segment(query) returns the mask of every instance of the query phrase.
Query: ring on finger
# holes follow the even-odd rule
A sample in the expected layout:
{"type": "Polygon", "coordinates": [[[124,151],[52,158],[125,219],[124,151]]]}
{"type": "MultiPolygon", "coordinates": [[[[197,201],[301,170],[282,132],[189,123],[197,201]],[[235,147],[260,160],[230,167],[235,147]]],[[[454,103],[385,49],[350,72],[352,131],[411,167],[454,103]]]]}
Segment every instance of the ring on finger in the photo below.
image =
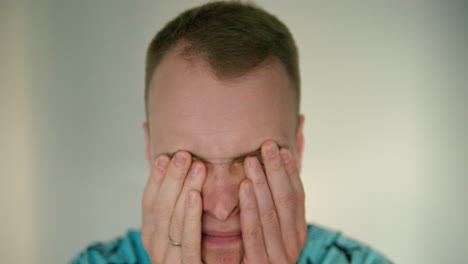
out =
{"type": "Polygon", "coordinates": [[[182,245],[181,243],[177,242],[175,242],[171,237],[169,233],[168,235],[168,239],[170,244],[174,246],[181,247],[182,245]]]}

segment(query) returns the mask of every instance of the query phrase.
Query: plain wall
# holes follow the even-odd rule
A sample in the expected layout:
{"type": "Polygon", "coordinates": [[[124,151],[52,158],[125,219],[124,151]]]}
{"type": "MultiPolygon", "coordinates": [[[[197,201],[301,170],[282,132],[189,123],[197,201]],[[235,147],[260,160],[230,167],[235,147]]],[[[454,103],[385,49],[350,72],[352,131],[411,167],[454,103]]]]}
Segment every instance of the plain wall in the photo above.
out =
{"type": "MultiPolygon", "coordinates": [[[[306,144],[302,174],[307,196],[307,220],[334,229],[371,246],[398,263],[460,263],[468,259],[467,204],[468,171],[467,110],[467,1],[255,1],[280,18],[291,29],[299,47],[302,79],[302,111],[305,115],[306,144]]],[[[111,240],[140,225],[140,199],[148,173],[144,152],[144,136],[141,125],[144,120],[144,57],[147,45],[157,31],[171,18],[202,1],[151,1],[97,0],[69,1],[40,0],[36,1],[4,1],[0,3],[1,55],[1,138],[1,185],[0,263],[65,263],[92,242],[111,240]]]]}

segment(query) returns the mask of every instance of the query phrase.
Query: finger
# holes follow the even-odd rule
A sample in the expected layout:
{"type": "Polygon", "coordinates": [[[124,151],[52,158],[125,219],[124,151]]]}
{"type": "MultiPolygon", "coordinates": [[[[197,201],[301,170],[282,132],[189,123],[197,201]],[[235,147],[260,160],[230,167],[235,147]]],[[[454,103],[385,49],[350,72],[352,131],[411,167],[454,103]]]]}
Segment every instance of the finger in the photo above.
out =
{"type": "Polygon", "coordinates": [[[300,237],[300,243],[302,246],[305,244],[307,233],[307,225],[305,217],[305,194],[304,187],[295,163],[291,153],[288,149],[282,148],[280,151],[286,170],[291,180],[292,185],[297,199],[296,213],[297,217],[296,221],[297,231],[300,237]]]}
{"type": "Polygon", "coordinates": [[[264,162],[267,180],[272,193],[279,220],[281,231],[286,247],[287,252],[290,259],[295,258],[299,253],[299,240],[296,223],[297,199],[289,176],[283,163],[277,144],[270,140],[263,144],[261,149],[262,157],[264,162]]]}
{"type": "Polygon", "coordinates": [[[188,194],[185,200],[185,210],[184,225],[182,239],[182,255],[183,263],[191,264],[194,263],[201,263],[201,227],[202,207],[202,203],[200,193],[195,190],[191,190],[188,194]]]}
{"type": "Polygon", "coordinates": [[[205,164],[201,161],[197,160],[193,161],[189,172],[184,183],[181,193],[178,198],[174,211],[172,215],[172,219],[170,223],[169,233],[172,239],[176,241],[180,241],[182,234],[184,222],[184,209],[187,197],[187,193],[191,190],[196,190],[201,192],[203,184],[205,179],[206,173],[205,164]]]}
{"type": "Polygon", "coordinates": [[[262,227],[266,249],[269,259],[274,259],[280,261],[280,263],[287,263],[284,254],[285,250],[277,213],[270,190],[265,175],[257,157],[251,156],[246,158],[244,165],[247,178],[251,180],[253,184],[255,196],[257,201],[258,210],[262,227]]]}
{"type": "Polygon", "coordinates": [[[152,250],[155,252],[166,252],[168,241],[168,230],[172,214],[174,210],[175,204],[180,192],[188,170],[190,166],[191,158],[190,154],[185,151],[178,151],[170,163],[167,172],[159,188],[154,205],[155,225],[155,230],[153,238],[151,242],[152,244],[152,250]]]}
{"type": "Polygon", "coordinates": [[[155,200],[156,195],[165,173],[170,160],[167,155],[160,155],[155,161],[152,165],[150,169],[150,175],[145,186],[142,198],[142,224],[141,237],[143,245],[147,247],[152,234],[154,230],[153,219],[153,208],[155,200]]]}
{"type": "Polygon", "coordinates": [[[240,207],[240,218],[242,234],[243,244],[245,253],[244,260],[245,263],[264,263],[268,258],[265,246],[264,237],[256,200],[252,184],[250,180],[244,180],[241,184],[239,193],[240,207]]]}
{"type": "Polygon", "coordinates": [[[143,213],[153,213],[154,202],[158,189],[161,184],[165,174],[170,161],[170,159],[167,155],[161,154],[163,155],[158,156],[152,165],[150,169],[150,174],[149,176],[143,192],[142,203],[143,213]]]}

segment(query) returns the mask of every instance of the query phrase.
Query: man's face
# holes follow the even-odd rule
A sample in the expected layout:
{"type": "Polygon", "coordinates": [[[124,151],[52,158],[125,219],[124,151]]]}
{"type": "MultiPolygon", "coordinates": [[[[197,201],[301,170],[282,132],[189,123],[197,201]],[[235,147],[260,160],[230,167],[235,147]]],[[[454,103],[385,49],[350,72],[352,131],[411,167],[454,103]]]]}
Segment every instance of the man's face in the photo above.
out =
{"type": "MultiPolygon", "coordinates": [[[[174,52],[169,52],[165,57],[153,75],[150,84],[150,90],[148,102],[149,124],[144,126],[147,137],[147,160],[152,163],[159,154],[185,150],[202,159],[206,166],[206,179],[202,189],[203,204],[202,231],[240,231],[239,196],[239,184],[245,177],[242,158],[233,159],[256,150],[268,139],[272,139],[280,145],[289,147],[295,158],[299,169],[303,142],[301,117],[297,131],[297,119],[294,115],[294,94],[287,73],[279,62],[273,62],[253,70],[237,79],[221,80],[215,77],[204,61],[189,61],[181,57],[174,52]]],[[[202,243],[203,258],[209,263],[238,263],[243,256],[242,242],[222,244],[209,243],[204,239],[202,243]]]]}

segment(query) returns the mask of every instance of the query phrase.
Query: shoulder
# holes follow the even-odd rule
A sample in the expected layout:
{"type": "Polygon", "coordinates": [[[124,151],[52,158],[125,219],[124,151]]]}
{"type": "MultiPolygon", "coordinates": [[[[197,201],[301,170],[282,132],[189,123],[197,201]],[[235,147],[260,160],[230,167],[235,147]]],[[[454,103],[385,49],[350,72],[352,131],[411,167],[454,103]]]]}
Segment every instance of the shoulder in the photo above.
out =
{"type": "MultiPolygon", "coordinates": [[[[307,241],[302,251],[298,264],[348,264],[352,263],[367,264],[391,264],[392,262],[375,250],[369,247],[364,244],[345,236],[340,232],[334,231],[315,224],[308,224],[308,230],[307,241]]],[[[128,231],[125,235],[105,243],[93,243],[80,253],[72,260],[71,264],[149,264],[151,263],[141,243],[139,231],[128,231]]]]}
{"type": "Polygon", "coordinates": [[[124,235],[105,243],[97,242],[90,245],[76,256],[71,262],[73,264],[151,264],[141,242],[139,231],[130,230],[124,235]]]}
{"type": "Polygon", "coordinates": [[[349,264],[353,263],[378,264],[391,264],[392,262],[375,250],[362,243],[345,236],[340,232],[334,231],[315,224],[309,224],[308,227],[307,241],[302,251],[298,264],[349,264]]]}

